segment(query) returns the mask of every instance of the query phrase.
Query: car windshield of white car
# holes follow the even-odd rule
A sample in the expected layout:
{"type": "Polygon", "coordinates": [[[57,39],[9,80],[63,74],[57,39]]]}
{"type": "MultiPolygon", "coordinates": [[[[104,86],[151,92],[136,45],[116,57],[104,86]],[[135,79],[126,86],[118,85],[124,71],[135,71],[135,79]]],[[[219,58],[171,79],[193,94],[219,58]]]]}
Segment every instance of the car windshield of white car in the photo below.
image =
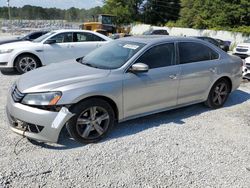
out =
{"type": "Polygon", "coordinates": [[[56,33],[54,32],[48,32],[50,33],[45,33],[47,34],[43,35],[36,39],[31,42],[37,42],[37,43],[42,41],[52,35],[56,33]]]}
{"type": "Polygon", "coordinates": [[[122,66],[141,49],[147,44],[128,41],[121,41],[117,40],[119,41],[114,41],[107,44],[95,50],[86,56],[82,59],[82,63],[88,66],[89,66],[102,69],[116,69],[122,66]]]}

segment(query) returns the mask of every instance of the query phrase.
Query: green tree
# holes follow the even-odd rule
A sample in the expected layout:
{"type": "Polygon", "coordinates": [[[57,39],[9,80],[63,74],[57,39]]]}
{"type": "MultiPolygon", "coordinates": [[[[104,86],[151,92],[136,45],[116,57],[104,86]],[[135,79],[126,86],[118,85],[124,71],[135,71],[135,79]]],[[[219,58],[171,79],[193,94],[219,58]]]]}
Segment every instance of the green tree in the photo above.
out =
{"type": "Polygon", "coordinates": [[[203,29],[205,28],[224,27],[222,28],[229,27],[236,27],[244,25],[249,26],[250,24],[250,0],[212,0],[214,1],[208,0],[182,0],[181,3],[182,7],[180,15],[181,15],[180,22],[183,26],[203,29]]]}
{"type": "Polygon", "coordinates": [[[143,7],[143,12],[144,22],[149,24],[160,25],[164,24],[169,21],[175,21],[179,18],[180,6],[180,1],[178,0],[147,0],[143,7]]]}
{"type": "Polygon", "coordinates": [[[110,14],[111,14],[117,17],[117,23],[119,24],[130,23],[134,21],[139,21],[140,16],[139,14],[140,8],[143,2],[143,0],[105,0],[103,9],[105,13],[110,14]]]}

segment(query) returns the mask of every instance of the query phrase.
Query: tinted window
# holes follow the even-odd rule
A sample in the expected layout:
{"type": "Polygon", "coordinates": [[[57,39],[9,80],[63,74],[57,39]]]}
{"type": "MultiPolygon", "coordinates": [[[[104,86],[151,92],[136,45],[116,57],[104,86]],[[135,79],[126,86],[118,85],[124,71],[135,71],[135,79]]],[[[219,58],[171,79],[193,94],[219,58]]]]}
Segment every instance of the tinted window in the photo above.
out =
{"type": "Polygon", "coordinates": [[[73,37],[72,33],[63,33],[56,35],[51,38],[51,40],[56,40],[56,43],[62,43],[73,42],[73,37]]]}
{"type": "Polygon", "coordinates": [[[163,35],[167,35],[168,34],[166,30],[156,30],[152,32],[152,34],[163,35]]]}
{"type": "Polygon", "coordinates": [[[105,40],[100,37],[91,33],[87,33],[79,32],[80,33],[75,33],[74,36],[74,42],[81,42],[96,41],[103,41],[105,40]]]}
{"type": "Polygon", "coordinates": [[[137,61],[148,65],[150,69],[162,67],[173,65],[175,60],[175,50],[174,45],[173,43],[169,43],[167,44],[159,45],[150,49],[141,56],[137,61]]]}
{"type": "Polygon", "coordinates": [[[179,50],[180,60],[180,64],[190,63],[194,62],[205,61],[209,60],[218,59],[219,57],[218,53],[217,53],[210,48],[203,44],[192,42],[183,42],[179,43],[179,50]]]}
{"type": "Polygon", "coordinates": [[[28,38],[28,39],[33,40],[43,35],[43,33],[41,32],[37,33],[35,33],[30,35],[28,38]]]}
{"type": "Polygon", "coordinates": [[[219,43],[215,40],[208,38],[204,38],[204,40],[213,44],[216,46],[219,46],[219,43]]]}

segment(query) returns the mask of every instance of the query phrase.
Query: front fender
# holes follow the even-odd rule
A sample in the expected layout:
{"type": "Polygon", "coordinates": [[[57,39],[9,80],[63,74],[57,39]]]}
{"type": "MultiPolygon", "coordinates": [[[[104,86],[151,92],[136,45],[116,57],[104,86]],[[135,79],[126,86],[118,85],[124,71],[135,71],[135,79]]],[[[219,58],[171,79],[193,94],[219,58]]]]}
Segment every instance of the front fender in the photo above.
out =
{"type": "Polygon", "coordinates": [[[44,58],[42,53],[40,52],[38,52],[34,50],[20,50],[22,51],[18,51],[11,56],[11,61],[10,63],[14,66],[15,59],[20,55],[23,54],[27,53],[32,54],[38,57],[40,61],[42,64],[43,66],[44,64],[44,58]]]}

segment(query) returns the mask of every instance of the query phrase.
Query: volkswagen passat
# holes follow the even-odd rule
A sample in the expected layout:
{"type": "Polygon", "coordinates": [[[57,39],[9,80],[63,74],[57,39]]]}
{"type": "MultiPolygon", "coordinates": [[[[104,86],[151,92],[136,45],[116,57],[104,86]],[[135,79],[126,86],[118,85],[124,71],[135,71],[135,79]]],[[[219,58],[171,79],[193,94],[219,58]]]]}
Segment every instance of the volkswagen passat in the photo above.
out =
{"type": "Polygon", "coordinates": [[[59,64],[53,64],[22,75],[11,88],[8,98],[7,107],[7,114],[12,130],[17,133],[33,139],[48,142],[56,142],[62,128],[66,126],[70,134],[75,140],[85,143],[96,142],[106,135],[115,123],[171,109],[204,102],[211,108],[217,108],[222,107],[231,92],[238,88],[241,82],[242,68],[242,62],[240,58],[229,55],[213,45],[199,39],[172,37],[153,36],[149,37],[134,37],[119,39],[97,49],[77,62],[67,62],[59,64]]]}

